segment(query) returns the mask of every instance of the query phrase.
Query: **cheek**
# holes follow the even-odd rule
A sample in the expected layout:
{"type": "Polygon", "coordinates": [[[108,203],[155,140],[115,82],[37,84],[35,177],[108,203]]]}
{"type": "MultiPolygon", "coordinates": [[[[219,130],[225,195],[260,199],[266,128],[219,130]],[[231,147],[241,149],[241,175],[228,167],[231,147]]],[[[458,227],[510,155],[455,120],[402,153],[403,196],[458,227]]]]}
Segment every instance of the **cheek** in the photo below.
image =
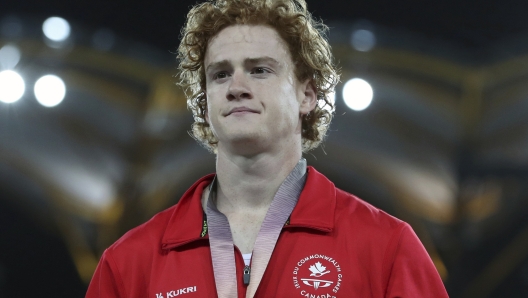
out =
{"type": "Polygon", "coordinates": [[[282,125],[292,126],[296,126],[299,119],[299,107],[296,101],[295,95],[290,92],[285,93],[281,93],[277,99],[278,101],[276,105],[276,110],[274,114],[275,121],[278,125],[278,123],[282,123],[282,125]]]}
{"type": "Polygon", "coordinates": [[[291,114],[296,117],[297,114],[298,116],[299,110],[299,104],[297,100],[298,96],[298,95],[295,89],[291,86],[290,85],[287,89],[283,90],[281,99],[282,97],[281,103],[282,107],[287,113],[291,114]]]}

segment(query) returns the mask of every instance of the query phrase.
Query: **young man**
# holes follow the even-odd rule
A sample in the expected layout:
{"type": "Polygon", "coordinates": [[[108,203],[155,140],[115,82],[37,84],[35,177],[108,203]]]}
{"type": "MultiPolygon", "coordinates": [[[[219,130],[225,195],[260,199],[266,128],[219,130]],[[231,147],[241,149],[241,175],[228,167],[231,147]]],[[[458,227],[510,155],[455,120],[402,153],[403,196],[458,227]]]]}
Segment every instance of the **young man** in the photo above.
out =
{"type": "Polygon", "coordinates": [[[105,251],[89,287],[88,297],[195,297],[447,297],[444,287],[428,255],[412,230],[407,224],[340,190],[312,167],[307,167],[301,153],[316,147],[321,141],[331,120],[333,105],[326,99],[338,80],[332,61],[330,49],[322,34],[323,26],[312,19],[303,0],[217,0],[198,5],[190,11],[179,51],[181,79],[189,94],[188,104],[195,116],[194,137],[217,155],[216,174],[203,177],[191,187],[176,205],[160,213],[144,224],[132,230],[105,251]]]}

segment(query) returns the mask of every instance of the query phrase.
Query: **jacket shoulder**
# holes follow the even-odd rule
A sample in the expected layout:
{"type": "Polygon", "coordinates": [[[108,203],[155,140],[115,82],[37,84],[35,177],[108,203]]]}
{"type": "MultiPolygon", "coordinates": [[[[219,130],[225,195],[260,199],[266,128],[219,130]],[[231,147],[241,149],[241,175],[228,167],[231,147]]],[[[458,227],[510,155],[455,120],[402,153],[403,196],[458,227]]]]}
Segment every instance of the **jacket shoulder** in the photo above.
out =
{"type": "Polygon", "coordinates": [[[170,219],[177,205],[175,205],[158,213],[146,222],[128,231],[106,250],[117,256],[144,254],[151,254],[153,250],[159,250],[161,247],[161,241],[170,219]]]}
{"type": "Polygon", "coordinates": [[[145,277],[149,276],[150,267],[153,261],[161,252],[161,240],[166,227],[175,206],[157,214],[148,221],[141,225],[129,231],[125,234],[112,245],[106,249],[100,260],[89,287],[86,297],[146,297],[145,291],[148,287],[148,281],[145,277]]]}
{"type": "Polygon", "coordinates": [[[356,228],[360,227],[363,229],[374,230],[391,234],[398,230],[402,229],[404,225],[408,225],[405,222],[391,215],[380,209],[361,199],[356,196],[337,188],[336,189],[336,225],[344,221],[348,221],[354,224],[356,228]]]}

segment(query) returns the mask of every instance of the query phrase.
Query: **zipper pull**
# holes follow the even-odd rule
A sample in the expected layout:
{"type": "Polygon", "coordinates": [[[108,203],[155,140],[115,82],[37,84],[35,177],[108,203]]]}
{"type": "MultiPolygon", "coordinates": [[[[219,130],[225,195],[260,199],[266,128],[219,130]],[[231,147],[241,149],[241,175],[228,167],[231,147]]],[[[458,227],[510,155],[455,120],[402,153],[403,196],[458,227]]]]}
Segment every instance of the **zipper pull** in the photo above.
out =
{"type": "Polygon", "coordinates": [[[250,281],[250,273],[251,269],[250,266],[246,265],[244,268],[243,273],[243,279],[244,285],[248,285],[250,281]]]}

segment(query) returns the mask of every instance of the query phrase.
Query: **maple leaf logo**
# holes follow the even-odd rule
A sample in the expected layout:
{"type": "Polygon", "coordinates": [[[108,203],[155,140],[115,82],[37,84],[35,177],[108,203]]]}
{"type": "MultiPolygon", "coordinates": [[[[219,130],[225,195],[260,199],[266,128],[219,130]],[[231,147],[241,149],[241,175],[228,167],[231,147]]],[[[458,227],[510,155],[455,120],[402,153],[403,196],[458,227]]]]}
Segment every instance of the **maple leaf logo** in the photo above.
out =
{"type": "Polygon", "coordinates": [[[320,262],[318,262],[308,268],[313,273],[309,275],[312,276],[319,277],[329,273],[331,272],[329,271],[325,271],[326,269],[325,265],[324,267],[320,262]]]}

